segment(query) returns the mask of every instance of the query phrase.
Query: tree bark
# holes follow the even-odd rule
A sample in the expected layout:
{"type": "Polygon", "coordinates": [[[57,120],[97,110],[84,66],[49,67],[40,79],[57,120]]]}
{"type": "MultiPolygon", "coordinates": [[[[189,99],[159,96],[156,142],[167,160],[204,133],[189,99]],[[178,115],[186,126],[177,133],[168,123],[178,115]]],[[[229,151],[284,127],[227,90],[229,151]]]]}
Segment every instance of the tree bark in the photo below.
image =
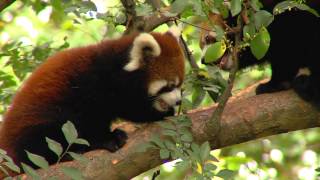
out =
{"type": "MultiPolygon", "coordinates": [[[[216,105],[191,111],[187,114],[192,120],[192,131],[197,143],[201,143],[205,141],[209,141],[212,149],[222,148],[228,146],[245,142],[272,135],[303,129],[319,127],[320,123],[320,119],[319,112],[313,107],[299,98],[292,90],[270,94],[266,94],[250,97],[253,86],[241,93],[241,96],[237,96],[230,99],[222,115],[220,133],[206,133],[205,128],[216,105]]],[[[51,167],[49,171],[40,170],[40,174],[44,178],[55,176],[61,179],[68,179],[59,171],[59,166],[69,166],[79,168],[83,173],[85,179],[93,180],[106,179],[106,178],[114,180],[121,179],[130,179],[165,162],[159,158],[159,152],[153,149],[149,149],[144,152],[137,151],[141,145],[150,141],[152,134],[158,134],[162,131],[157,123],[153,123],[141,126],[130,125],[126,123],[122,126],[129,134],[129,139],[126,145],[114,154],[104,150],[98,150],[86,153],[86,155],[90,160],[89,164],[85,165],[75,161],[63,163],[51,167]]]]}
{"type": "Polygon", "coordinates": [[[16,1],[14,0],[1,0],[0,3],[0,12],[9,6],[14,2],[16,1]]]}

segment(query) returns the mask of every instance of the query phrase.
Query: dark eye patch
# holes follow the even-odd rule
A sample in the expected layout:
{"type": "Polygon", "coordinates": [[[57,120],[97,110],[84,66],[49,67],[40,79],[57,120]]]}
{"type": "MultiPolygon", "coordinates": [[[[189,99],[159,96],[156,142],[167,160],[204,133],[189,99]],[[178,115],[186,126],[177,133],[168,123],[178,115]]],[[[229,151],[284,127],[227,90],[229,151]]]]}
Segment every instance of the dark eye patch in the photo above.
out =
{"type": "Polygon", "coordinates": [[[170,86],[166,86],[160,89],[157,94],[161,94],[173,91],[176,87],[173,85],[168,85],[170,86]]]}

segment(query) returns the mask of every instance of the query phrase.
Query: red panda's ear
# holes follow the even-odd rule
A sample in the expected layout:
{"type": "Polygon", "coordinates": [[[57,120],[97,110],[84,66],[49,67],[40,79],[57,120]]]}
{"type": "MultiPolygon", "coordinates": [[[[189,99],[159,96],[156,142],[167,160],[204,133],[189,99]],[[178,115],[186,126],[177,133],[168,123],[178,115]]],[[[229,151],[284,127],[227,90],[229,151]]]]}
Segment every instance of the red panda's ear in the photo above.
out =
{"type": "Polygon", "coordinates": [[[167,32],[165,33],[168,33],[173,36],[179,41],[180,40],[181,32],[181,28],[177,26],[171,26],[167,32]]]}
{"type": "Polygon", "coordinates": [[[125,65],[123,69],[127,71],[133,71],[139,69],[143,64],[145,59],[156,57],[160,55],[161,51],[160,45],[158,43],[152,35],[148,33],[141,33],[134,39],[131,51],[130,50],[129,62],[125,65]]]}

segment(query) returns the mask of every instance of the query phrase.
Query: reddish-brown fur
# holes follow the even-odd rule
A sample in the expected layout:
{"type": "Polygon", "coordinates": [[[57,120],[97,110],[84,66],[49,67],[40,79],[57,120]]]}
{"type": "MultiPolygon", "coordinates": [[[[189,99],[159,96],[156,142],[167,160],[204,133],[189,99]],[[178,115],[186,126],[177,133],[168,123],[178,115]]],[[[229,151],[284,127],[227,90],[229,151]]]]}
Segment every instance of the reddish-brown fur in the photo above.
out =
{"type": "MultiPolygon", "coordinates": [[[[81,77],[85,74],[94,70],[101,70],[99,66],[103,65],[115,67],[118,67],[118,63],[122,67],[126,64],[129,58],[129,53],[133,40],[139,34],[131,34],[115,40],[107,40],[95,45],[84,47],[69,49],[58,53],[50,57],[40,66],[36,69],[19,90],[15,96],[12,103],[4,117],[0,132],[0,148],[6,150],[16,163],[20,163],[22,159],[17,157],[17,151],[21,144],[21,139],[30,136],[30,143],[36,143],[30,133],[36,127],[53,123],[64,122],[71,119],[64,119],[60,120],[65,114],[60,115],[58,114],[69,107],[63,103],[74,92],[74,88],[80,87],[73,87],[74,80],[79,80],[81,86],[81,77]]],[[[178,76],[180,85],[182,83],[184,74],[184,60],[183,53],[176,40],[171,34],[166,34],[152,33],[161,48],[161,56],[145,61],[142,68],[136,72],[126,72],[122,69],[111,70],[106,67],[109,75],[119,74],[116,78],[128,85],[128,92],[133,93],[127,97],[134,97],[138,93],[130,92],[130,83],[139,83],[147,92],[147,85],[151,82],[158,79],[175,80],[178,76]],[[144,79],[133,80],[137,82],[126,81],[128,76],[130,80],[130,76],[142,78],[144,79]],[[143,76],[138,75],[145,72],[143,76]],[[127,73],[129,75],[122,75],[127,73]]],[[[95,107],[85,106],[86,110],[88,109],[93,112],[92,116],[92,120],[86,119],[92,123],[97,123],[97,128],[101,123],[110,124],[113,117],[118,115],[111,115],[104,118],[102,113],[102,122],[95,122],[102,107],[97,107],[97,112],[95,112],[95,107]]],[[[112,103],[123,103],[121,97],[119,102],[109,102],[101,101],[106,109],[110,110],[112,103]]],[[[107,84],[111,82],[101,82],[98,87],[114,86],[118,84],[107,84]]],[[[95,133],[95,128],[90,129],[88,126],[88,132],[95,133]]],[[[152,119],[148,119],[139,121],[140,122],[153,121],[152,119]]],[[[106,134],[107,139],[112,138],[112,134],[106,134]]],[[[166,114],[157,115],[157,119],[166,114]]],[[[97,87],[92,87],[93,94],[97,87]]],[[[107,128],[106,133],[113,133],[107,128]]],[[[49,126],[48,131],[52,131],[51,126],[49,126]]],[[[127,113],[130,115],[120,115],[123,116],[130,116],[133,114],[127,113]]],[[[122,91],[127,94],[127,89],[122,91]]],[[[145,116],[149,117],[153,112],[145,116]]],[[[89,125],[86,122],[82,126],[89,125]]],[[[55,129],[55,131],[61,131],[61,129],[55,129]]],[[[83,133],[79,132],[80,138],[83,133]]],[[[150,103],[142,101],[140,103],[150,103]]],[[[93,105],[98,103],[93,101],[93,105]]],[[[120,105],[114,105],[116,108],[120,105]]],[[[39,149],[44,147],[35,147],[39,149]]],[[[132,121],[138,121],[134,119],[134,117],[132,121]]],[[[42,136],[47,134],[40,134],[42,136]]],[[[33,145],[38,146],[38,144],[33,145]]]]}

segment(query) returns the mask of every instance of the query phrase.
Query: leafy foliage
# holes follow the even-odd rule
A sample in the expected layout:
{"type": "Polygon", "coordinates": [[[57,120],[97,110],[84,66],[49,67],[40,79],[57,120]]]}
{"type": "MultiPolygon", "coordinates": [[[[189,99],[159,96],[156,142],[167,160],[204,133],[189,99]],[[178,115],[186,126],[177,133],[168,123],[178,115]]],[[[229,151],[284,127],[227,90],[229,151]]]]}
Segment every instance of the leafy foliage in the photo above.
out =
{"type": "Polygon", "coordinates": [[[192,125],[191,120],[186,116],[179,116],[171,118],[168,121],[159,123],[162,128],[162,134],[164,137],[164,139],[157,135],[154,135],[151,141],[151,144],[146,145],[144,148],[156,148],[160,150],[160,159],[177,159],[181,160],[176,163],[176,168],[190,168],[193,172],[192,176],[198,179],[209,179],[215,176],[223,178],[228,179],[233,176],[234,172],[225,169],[217,171],[217,166],[214,164],[219,161],[212,155],[210,153],[211,148],[208,142],[204,142],[203,144],[199,145],[193,141],[193,137],[190,128],[192,125]]]}
{"type": "MultiPolygon", "coordinates": [[[[50,55],[65,48],[96,42],[106,36],[113,37],[122,33],[127,20],[125,12],[119,1],[104,1],[107,11],[101,11],[99,6],[93,1],[71,0],[64,1],[56,0],[47,1],[37,0],[22,0],[1,13],[0,20],[0,112],[3,113],[6,109],[12,96],[31,71],[50,55]],[[49,8],[50,14],[47,22],[39,21],[49,8]],[[23,22],[24,26],[19,25],[18,21],[23,22]],[[32,27],[26,26],[31,23],[32,27]],[[21,21],[26,19],[30,21],[21,21]]],[[[246,179],[249,175],[263,179],[288,179],[287,174],[293,174],[297,176],[298,172],[291,173],[291,169],[313,169],[308,172],[320,172],[315,170],[319,163],[318,157],[312,166],[301,159],[306,150],[319,153],[317,149],[313,148],[319,139],[318,131],[312,130],[305,132],[298,132],[287,135],[271,138],[270,145],[265,145],[264,140],[219,150],[215,157],[219,158],[219,162],[212,156],[212,152],[208,154],[209,147],[207,143],[201,144],[195,144],[189,129],[188,121],[178,121],[179,125],[172,121],[163,124],[163,133],[168,139],[161,139],[156,136],[148,147],[158,148],[163,159],[181,158],[181,162],[176,165],[180,169],[174,173],[166,174],[165,180],[172,174],[180,174],[182,179],[186,173],[183,169],[187,167],[193,169],[194,177],[202,178],[216,176],[228,179],[229,175],[233,175],[235,171],[241,170],[236,179],[246,179]],[[279,149],[284,155],[283,160],[275,161],[271,158],[274,149],[279,149]],[[223,164],[221,169],[217,164],[223,164]],[[268,175],[261,175],[261,171],[268,175]]],[[[261,58],[268,52],[270,38],[266,28],[273,20],[275,15],[294,8],[309,11],[318,16],[316,11],[303,4],[305,0],[285,1],[278,4],[271,13],[262,9],[262,5],[259,0],[249,0],[245,7],[242,0],[207,0],[203,1],[197,0],[164,0],[161,2],[171,7],[167,15],[179,15],[180,20],[193,24],[198,20],[208,21],[208,12],[220,13],[224,19],[232,17],[238,20],[241,11],[246,10],[249,21],[243,25],[241,44],[240,48],[249,48],[257,58],[261,58]]],[[[223,28],[217,25],[213,25],[211,30],[217,34],[216,39],[217,47],[202,52],[198,46],[199,34],[197,28],[178,21],[183,27],[183,36],[192,52],[200,68],[199,69],[189,68],[184,86],[182,111],[186,112],[188,110],[215,102],[226,87],[226,73],[211,65],[203,65],[199,63],[202,55],[207,55],[206,62],[210,63],[220,58],[226,52],[232,51],[233,41],[228,38],[228,32],[223,28]],[[225,42],[225,50],[221,43],[225,42]]],[[[236,91],[257,80],[264,78],[266,74],[270,73],[270,67],[260,67],[239,73],[238,81],[234,86],[236,91]]],[[[50,150],[54,152],[60,160],[62,156],[67,155],[85,163],[87,159],[80,155],[62,148],[61,144],[47,137],[46,140],[50,150]]],[[[68,124],[64,128],[65,134],[70,144],[76,143],[81,144],[89,144],[85,140],[79,139],[72,125],[68,124]]],[[[143,16],[164,11],[163,9],[154,11],[153,7],[143,1],[136,1],[138,15],[143,16]]],[[[8,168],[15,171],[19,171],[19,167],[15,165],[5,152],[0,152],[1,160],[1,170],[8,168]]],[[[67,168],[63,171],[72,178],[79,178],[79,171],[67,168]]],[[[37,179],[37,174],[29,167],[23,164],[23,169],[37,179]]],[[[47,166],[36,157],[33,161],[40,166],[47,166]]],[[[164,30],[160,26],[156,31],[164,30]]],[[[231,28],[237,24],[230,24],[231,28]]]]}
{"type": "MultiPolygon", "coordinates": [[[[62,145],[58,142],[54,141],[54,140],[47,137],[46,138],[47,143],[50,150],[57,154],[57,163],[59,163],[64,156],[68,154],[72,158],[81,162],[85,164],[89,162],[89,160],[80,154],[69,151],[70,147],[74,144],[78,144],[85,145],[89,146],[89,143],[85,140],[78,137],[77,131],[72,123],[69,121],[62,126],[62,130],[66,139],[68,143],[67,148],[63,151],[62,145]]],[[[8,169],[19,173],[20,169],[6,153],[4,150],[0,149],[0,157],[2,161],[0,163],[0,170],[6,174],[10,179],[11,177],[7,170],[8,169]]],[[[49,168],[49,164],[45,158],[36,154],[26,151],[27,156],[32,163],[38,167],[45,170],[49,168]]],[[[70,167],[61,167],[62,172],[72,179],[79,180],[83,179],[81,171],[77,169],[70,167]]],[[[24,172],[28,175],[33,179],[41,179],[39,175],[35,169],[25,163],[21,163],[21,166],[24,172]]]]}

